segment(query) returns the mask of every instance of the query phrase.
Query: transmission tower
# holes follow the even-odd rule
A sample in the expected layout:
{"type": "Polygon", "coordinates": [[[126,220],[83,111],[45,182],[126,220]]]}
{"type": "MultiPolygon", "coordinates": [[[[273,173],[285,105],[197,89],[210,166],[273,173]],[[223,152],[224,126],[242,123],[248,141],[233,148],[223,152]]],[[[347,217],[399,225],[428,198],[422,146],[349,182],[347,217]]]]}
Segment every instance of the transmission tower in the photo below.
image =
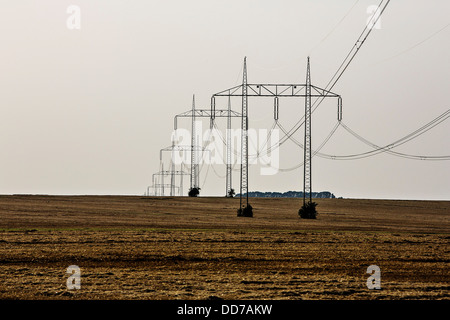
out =
{"type": "Polygon", "coordinates": [[[310,67],[309,56],[307,60],[306,86],[305,87],[306,91],[305,96],[305,118],[304,149],[304,169],[303,192],[303,203],[305,205],[307,193],[309,196],[309,202],[311,202],[312,196],[312,174],[311,151],[311,82],[310,67]]]}
{"type": "Polygon", "coordinates": [[[192,189],[197,188],[198,190],[199,186],[199,179],[198,175],[199,171],[199,167],[197,153],[197,147],[198,143],[197,138],[195,125],[196,127],[195,120],[195,95],[193,95],[192,106],[192,116],[191,139],[191,167],[190,188],[192,189]]]}
{"type": "Polygon", "coordinates": [[[248,207],[248,111],[248,106],[247,75],[247,71],[246,56],[244,59],[243,73],[242,96],[241,130],[241,152],[240,189],[240,209],[243,210],[243,194],[246,194],[245,207],[248,207]]]}
{"type": "Polygon", "coordinates": [[[342,118],[342,101],[341,96],[326,89],[320,88],[311,84],[311,79],[309,58],[308,56],[307,69],[306,84],[251,84],[247,83],[247,69],[246,58],[244,59],[243,80],[243,84],[222,91],[217,93],[212,96],[212,102],[217,97],[230,97],[235,96],[242,97],[242,112],[241,117],[242,121],[241,146],[241,166],[240,189],[240,208],[243,209],[243,201],[248,207],[248,118],[247,114],[248,104],[248,97],[269,97],[274,99],[274,119],[278,121],[279,111],[279,98],[286,97],[296,97],[305,98],[305,123],[304,170],[304,185],[303,200],[306,201],[306,193],[308,193],[311,200],[311,184],[312,180],[311,175],[311,99],[338,98],[337,117],[340,122],[342,118]],[[245,194],[246,198],[242,199],[245,194]]]}
{"type": "MultiPolygon", "coordinates": [[[[199,109],[191,110],[178,114],[174,118],[174,127],[175,133],[178,128],[178,118],[184,117],[187,118],[210,118],[211,128],[213,128],[214,124],[215,118],[220,117],[227,117],[227,137],[225,142],[226,146],[226,166],[227,170],[226,177],[226,191],[225,196],[229,195],[231,188],[232,190],[231,177],[232,173],[231,160],[231,151],[232,153],[231,144],[231,118],[241,118],[241,113],[231,110],[231,102],[229,101],[228,105],[228,109],[215,109],[215,102],[213,98],[211,101],[211,109],[199,109]]],[[[196,146],[195,150],[205,152],[210,151],[204,149],[200,146],[196,146]]],[[[180,146],[176,146],[172,142],[172,150],[174,151],[179,150],[180,146]]],[[[167,147],[164,151],[168,150],[167,147]]]]}
{"type": "MultiPolygon", "coordinates": [[[[153,174],[152,177],[153,185],[148,187],[150,188],[150,187],[154,189],[154,196],[158,195],[157,191],[159,190],[156,188],[162,188],[162,193],[159,189],[161,195],[164,195],[164,187],[169,187],[171,191],[173,189],[178,189],[178,193],[181,197],[182,196],[183,184],[183,176],[186,175],[191,175],[188,173],[180,170],[180,171],[176,170],[178,171],[161,171],[153,174]],[[170,176],[180,176],[179,182],[179,186],[173,185],[172,183],[170,184],[157,183],[157,182],[156,178],[160,177],[163,183],[164,179],[164,176],[170,176]]],[[[175,192],[172,194],[171,192],[170,196],[175,196],[175,192]]],[[[147,194],[149,194],[148,188],[147,190],[147,194]]],[[[174,182],[175,184],[175,179],[174,182]]]]}
{"type": "Polygon", "coordinates": [[[227,121],[226,142],[226,193],[225,197],[231,197],[233,196],[232,191],[232,175],[231,154],[232,149],[231,146],[231,97],[228,97],[228,108],[227,121]]]}

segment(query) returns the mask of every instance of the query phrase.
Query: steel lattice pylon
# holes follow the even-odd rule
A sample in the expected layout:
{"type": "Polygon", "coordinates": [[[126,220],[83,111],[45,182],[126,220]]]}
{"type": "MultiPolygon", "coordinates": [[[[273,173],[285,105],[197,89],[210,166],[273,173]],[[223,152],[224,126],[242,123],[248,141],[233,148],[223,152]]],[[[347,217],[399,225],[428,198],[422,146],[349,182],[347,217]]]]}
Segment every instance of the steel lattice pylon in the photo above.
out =
{"type": "Polygon", "coordinates": [[[192,107],[192,116],[191,139],[191,172],[190,187],[191,189],[200,187],[199,186],[199,180],[198,176],[199,166],[198,160],[197,147],[198,143],[197,138],[195,124],[196,126],[195,119],[195,95],[193,96],[192,107]]]}
{"type": "Polygon", "coordinates": [[[241,146],[241,175],[240,180],[241,184],[240,189],[240,209],[242,209],[245,195],[245,205],[248,206],[248,113],[248,97],[269,97],[274,99],[274,119],[278,121],[279,111],[279,98],[290,98],[294,97],[305,98],[305,130],[304,163],[304,182],[303,202],[306,203],[306,195],[308,195],[310,202],[312,197],[312,171],[311,160],[312,156],[311,147],[311,115],[312,99],[338,98],[337,117],[340,122],[342,118],[342,101],[341,96],[328,90],[312,85],[311,83],[310,62],[308,56],[307,65],[307,69],[306,84],[249,84],[247,81],[247,67],[246,58],[244,58],[243,77],[243,84],[222,91],[217,93],[212,96],[212,102],[217,97],[242,97],[242,112],[241,117],[242,121],[241,146]]]}
{"type": "Polygon", "coordinates": [[[305,102],[305,122],[304,145],[304,168],[303,191],[303,204],[305,204],[307,195],[309,195],[309,200],[311,203],[312,195],[312,174],[311,151],[311,82],[310,67],[309,56],[307,62],[307,66],[305,102]]]}
{"type": "MultiPolygon", "coordinates": [[[[231,151],[232,153],[231,144],[231,128],[232,118],[241,118],[241,113],[231,110],[231,103],[229,100],[228,109],[215,109],[215,100],[211,99],[211,109],[199,109],[193,108],[185,112],[178,114],[174,117],[174,131],[178,130],[178,118],[184,117],[185,118],[210,118],[211,124],[211,128],[213,128],[215,119],[227,117],[226,146],[226,189],[225,196],[229,195],[232,188],[232,180],[231,151]]],[[[191,150],[191,160],[196,156],[192,153],[192,149],[194,149],[198,152],[207,152],[202,146],[194,146],[193,139],[189,147],[191,150]]],[[[163,150],[171,150],[176,151],[178,146],[172,143],[172,149],[167,148],[163,150]]],[[[193,128],[192,133],[195,134],[196,132],[193,122],[193,128]]],[[[196,180],[192,176],[192,181],[196,180]]],[[[174,167],[171,171],[175,171],[174,167]]],[[[196,175],[200,175],[198,171],[196,175]]],[[[171,181],[175,181],[173,177],[171,181]]],[[[197,181],[200,180],[198,176],[197,181]]],[[[171,158],[174,158],[173,154],[171,158]]],[[[192,168],[190,172],[193,172],[192,168]]],[[[197,160],[198,158],[198,153],[197,154],[197,160]]],[[[191,183],[191,188],[193,187],[191,183]]]]}
{"type": "Polygon", "coordinates": [[[231,154],[232,150],[231,145],[231,97],[228,97],[228,108],[227,121],[226,142],[226,197],[231,197],[233,196],[232,191],[232,175],[231,154]]]}
{"type": "Polygon", "coordinates": [[[244,59],[243,73],[242,96],[241,131],[241,159],[240,196],[240,208],[243,209],[243,194],[246,194],[246,203],[245,207],[249,206],[248,205],[248,112],[248,108],[247,77],[247,73],[246,56],[244,59]]]}

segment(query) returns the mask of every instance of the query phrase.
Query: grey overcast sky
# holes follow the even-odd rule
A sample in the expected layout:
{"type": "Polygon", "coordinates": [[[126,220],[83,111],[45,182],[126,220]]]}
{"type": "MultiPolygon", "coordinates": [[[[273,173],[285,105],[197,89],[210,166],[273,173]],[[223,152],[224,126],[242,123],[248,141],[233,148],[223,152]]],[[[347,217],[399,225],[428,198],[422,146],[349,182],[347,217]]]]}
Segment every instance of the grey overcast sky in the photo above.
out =
{"type": "MultiPolygon", "coordinates": [[[[324,88],[361,33],[369,16],[369,6],[378,4],[379,0],[221,0],[160,1],[146,0],[28,0],[12,1],[0,0],[0,111],[0,194],[108,194],[143,195],[152,181],[152,174],[160,170],[160,149],[170,146],[174,115],[190,110],[193,93],[197,108],[209,109],[211,95],[241,83],[243,60],[247,56],[248,81],[254,83],[305,83],[306,58],[310,55],[312,84],[324,88]],[[69,29],[66,21],[74,16],[66,11],[71,4],[80,7],[80,29],[69,29]]],[[[386,145],[414,131],[449,109],[450,58],[450,2],[446,0],[392,0],[380,21],[333,90],[343,97],[343,122],[361,136],[378,145],[386,145]]],[[[407,199],[450,199],[450,161],[410,160],[386,153],[358,160],[331,160],[317,157],[313,158],[313,191],[332,191],[337,197],[407,199]]],[[[412,155],[450,155],[450,119],[394,150],[412,155]]],[[[249,189],[263,191],[302,190],[303,176],[302,168],[263,177],[256,164],[250,169],[249,189]]],[[[340,127],[321,151],[333,155],[345,155],[371,151],[369,147],[340,127]]],[[[313,149],[321,143],[336,123],[336,103],[326,101],[313,115],[313,149]]],[[[225,195],[225,166],[205,166],[199,175],[203,195],[225,195]]],[[[273,121],[272,102],[249,99],[250,128],[271,128],[273,121]]],[[[304,115],[304,100],[280,101],[280,124],[289,129],[304,115]]],[[[280,147],[280,168],[290,168],[302,162],[303,150],[289,140],[280,147]]],[[[179,121],[179,126],[190,130],[189,120],[179,121]]],[[[233,186],[238,191],[238,172],[234,171],[233,186]]],[[[240,101],[234,101],[231,108],[240,112],[240,101]]],[[[222,131],[226,121],[218,118],[217,125],[222,131]]],[[[301,129],[293,136],[302,142],[303,133],[301,129]]],[[[187,193],[189,177],[185,177],[183,193],[187,193]]],[[[226,100],[217,100],[218,107],[226,108],[226,100]]]]}

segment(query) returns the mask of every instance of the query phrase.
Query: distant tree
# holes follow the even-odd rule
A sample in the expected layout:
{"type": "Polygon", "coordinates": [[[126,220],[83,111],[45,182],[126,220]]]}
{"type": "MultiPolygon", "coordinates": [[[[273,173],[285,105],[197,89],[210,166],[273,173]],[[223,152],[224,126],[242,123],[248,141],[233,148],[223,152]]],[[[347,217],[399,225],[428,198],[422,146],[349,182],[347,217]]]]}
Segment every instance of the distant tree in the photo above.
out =
{"type": "Polygon", "coordinates": [[[233,188],[229,190],[227,196],[228,197],[233,198],[235,194],[235,190],[233,188]]]}
{"type": "Polygon", "coordinates": [[[310,202],[305,203],[299,210],[298,215],[299,213],[300,218],[307,219],[316,219],[317,215],[317,213],[316,209],[317,203],[309,201],[310,202]]]}
{"type": "Polygon", "coordinates": [[[196,197],[198,196],[200,192],[200,188],[198,187],[193,187],[195,188],[190,188],[188,195],[190,197],[196,197]]]}
{"type": "Polygon", "coordinates": [[[237,216],[240,217],[253,217],[253,212],[252,207],[249,203],[246,207],[240,208],[237,211],[237,216]]]}

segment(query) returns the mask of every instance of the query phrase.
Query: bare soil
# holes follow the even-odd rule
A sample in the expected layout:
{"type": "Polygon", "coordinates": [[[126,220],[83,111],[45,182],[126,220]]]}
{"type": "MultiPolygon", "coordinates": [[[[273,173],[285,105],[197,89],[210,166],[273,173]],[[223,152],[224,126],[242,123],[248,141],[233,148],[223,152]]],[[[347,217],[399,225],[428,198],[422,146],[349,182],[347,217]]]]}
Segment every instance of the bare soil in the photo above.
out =
{"type": "Polygon", "coordinates": [[[301,199],[279,198],[251,198],[250,202],[254,209],[254,218],[237,217],[238,199],[207,197],[69,196],[14,195],[0,197],[0,299],[122,299],[281,299],[353,299],[358,300],[381,299],[450,299],[449,271],[450,201],[413,201],[334,199],[315,199],[319,214],[316,220],[299,219],[298,213],[301,203],[301,199]],[[69,276],[65,271],[72,264],[81,268],[81,289],[68,290],[66,282],[69,276]],[[378,265],[381,271],[381,289],[368,289],[366,282],[370,275],[366,272],[369,265],[378,265]]]}

